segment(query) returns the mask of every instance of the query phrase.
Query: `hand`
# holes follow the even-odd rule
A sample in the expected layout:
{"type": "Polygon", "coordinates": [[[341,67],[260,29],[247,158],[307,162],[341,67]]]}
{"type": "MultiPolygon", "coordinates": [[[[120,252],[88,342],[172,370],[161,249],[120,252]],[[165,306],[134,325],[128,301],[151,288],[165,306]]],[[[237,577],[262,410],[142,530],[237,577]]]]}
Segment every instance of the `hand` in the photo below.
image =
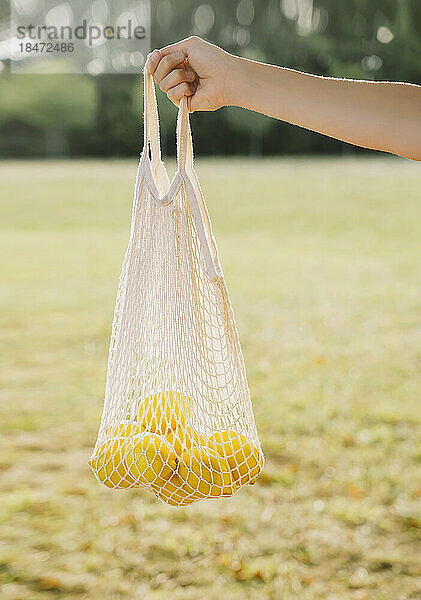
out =
{"type": "Polygon", "coordinates": [[[188,96],[188,107],[190,112],[199,111],[213,111],[230,103],[229,96],[229,83],[236,58],[220,48],[205,41],[200,38],[194,36],[152,52],[147,59],[146,68],[153,76],[155,81],[172,102],[177,106],[183,96],[188,96]]]}

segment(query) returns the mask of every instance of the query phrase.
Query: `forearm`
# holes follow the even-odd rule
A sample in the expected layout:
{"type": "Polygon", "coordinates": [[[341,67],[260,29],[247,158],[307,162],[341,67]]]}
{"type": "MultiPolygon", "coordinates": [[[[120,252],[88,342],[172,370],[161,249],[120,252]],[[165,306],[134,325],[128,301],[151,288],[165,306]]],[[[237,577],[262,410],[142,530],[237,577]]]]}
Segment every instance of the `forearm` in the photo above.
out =
{"type": "Polygon", "coordinates": [[[372,82],[326,78],[235,57],[231,81],[227,83],[228,103],[255,111],[364,147],[398,154],[421,161],[421,87],[411,84],[387,82],[372,82]]]}

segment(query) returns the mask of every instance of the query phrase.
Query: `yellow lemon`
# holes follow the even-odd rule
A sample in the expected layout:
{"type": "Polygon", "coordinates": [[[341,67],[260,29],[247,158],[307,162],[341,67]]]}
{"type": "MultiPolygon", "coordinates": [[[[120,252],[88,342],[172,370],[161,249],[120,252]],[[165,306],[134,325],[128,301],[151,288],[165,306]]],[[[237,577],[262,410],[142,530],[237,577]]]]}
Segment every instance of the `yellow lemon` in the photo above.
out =
{"type": "Polygon", "coordinates": [[[257,448],[249,442],[245,436],[232,431],[225,430],[221,432],[217,432],[208,438],[208,442],[211,448],[215,448],[218,454],[226,458],[233,472],[234,476],[239,478],[239,484],[244,485],[249,483],[254,484],[262,468],[263,464],[262,456],[257,448]]]}
{"type": "Polygon", "coordinates": [[[170,432],[165,436],[167,442],[174,450],[179,458],[181,458],[184,451],[189,450],[195,445],[206,445],[206,439],[203,435],[198,433],[190,426],[186,426],[185,428],[179,427],[170,432]]]}
{"type": "Polygon", "coordinates": [[[180,426],[185,429],[186,422],[190,416],[190,408],[191,400],[186,396],[182,396],[179,392],[167,391],[157,393],[142,400],[139,411],[139,419],[142,427],[146,430],[164,435],[180,426]]]}
{"type": "Polygon", "coordinates": [[[222,495],[229,495],[233,494],[237,486],[232,476],[230,466],[225,458],[211,454],[205,446],[197,446],[188,451],[183,452],[182,459],[179,463],[177,473],[183,481],[183,490],[188,491],[193,495],[195,499],[209,497],[214,497],[222,495]]]}
{"type": "MultiPolygon", "coordinates": [[[[135,480],[131,477],[125,460],[131,441],[128,436],[122,436],[118,437],[113,437],[102,444],[95,452],[89,462],[92,469],[102,483],[111,488],[126,488],[131,487],[135,484],[135,480]]],[[[121,430],[119,426],[115,428],[109,428],[111,434],[115,431],[132,433],[130,432],[137,429],[130,426],[124,426],[121,430]]]]}
{"type": "Polygon", "coordinates": [[[146,432],[139,436],[128,453],[126,459],[131,477],[139,484],[149,486],[152,484],[159,488],[172,476],[177,466],[177,457],[175,453],[166,442],[162,436],[152,433],[146,432]]]}
{"type": "Polygon", "coordinates": [[[186,506],[192,503],[197,499],[187,490],[181,478],[175,473],[161,488],[154,489],[156,496],[171,506],[186,506]]]}
{"type": "Polygon", "coordinates": [[[117,425],[112,425],[106,428],[105,434],[107,438],[114,437],[129,437],[140,434],[141,428],[138,423],[132,423],[129,421],[126,422],[123,422],[117,425]]]}

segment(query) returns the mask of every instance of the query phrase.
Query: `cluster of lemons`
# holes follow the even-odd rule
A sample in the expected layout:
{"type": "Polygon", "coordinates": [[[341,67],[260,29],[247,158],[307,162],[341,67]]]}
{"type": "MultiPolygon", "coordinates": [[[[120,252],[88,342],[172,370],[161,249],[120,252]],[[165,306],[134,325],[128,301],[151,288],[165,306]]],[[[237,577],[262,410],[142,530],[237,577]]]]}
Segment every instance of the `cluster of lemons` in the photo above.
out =
{"type": "Polygon", "coordinates": [[[202,498],[232,495],[242,485],[255,483],[263,465],[259,450],[242,435],[230,430],[218,432],[208,437],[199,434],[188,424],[190,417],[190,399],[177,392],[161,392],[142,400],[137,423],[127,422],[108,428],[106,432],[107,441],[97,448],[89,463],[101,482],[111,488],[145,487],[153,492],[162,500],[174,506],[184,506],[202,498]]]}

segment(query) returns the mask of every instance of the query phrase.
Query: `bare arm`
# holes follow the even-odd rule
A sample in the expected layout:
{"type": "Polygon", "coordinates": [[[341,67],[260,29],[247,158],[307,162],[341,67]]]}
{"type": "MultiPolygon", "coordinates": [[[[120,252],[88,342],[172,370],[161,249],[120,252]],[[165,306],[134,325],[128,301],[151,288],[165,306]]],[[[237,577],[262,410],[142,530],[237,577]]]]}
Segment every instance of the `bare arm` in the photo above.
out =
{"type": "Polygon", "coordinates": [[[154,52],[149,58],[147,65],[162,89],[177,105],[182,95],[188,95],[191,110],[214,110],[225,105],[235,105],[295,124],[362,147],[393,153],[412,159],[421,161],[421,86],[405,83],[364,81],[327,78],[236,57],[209,43],[194,37],[154,52]]]}
{"type": "Polygon", "coordinates": [[[421,87],[412,84],[385,82],[372,82],[319,77],[284,68],[236,58],[239,62],[238,69],[233,78],[232,89],[232,103],[324,134],[363,147],[390,152],[421,161],[421,87]]]}

